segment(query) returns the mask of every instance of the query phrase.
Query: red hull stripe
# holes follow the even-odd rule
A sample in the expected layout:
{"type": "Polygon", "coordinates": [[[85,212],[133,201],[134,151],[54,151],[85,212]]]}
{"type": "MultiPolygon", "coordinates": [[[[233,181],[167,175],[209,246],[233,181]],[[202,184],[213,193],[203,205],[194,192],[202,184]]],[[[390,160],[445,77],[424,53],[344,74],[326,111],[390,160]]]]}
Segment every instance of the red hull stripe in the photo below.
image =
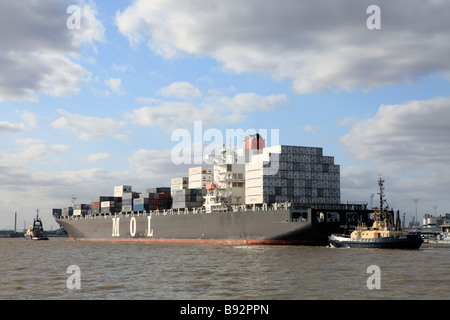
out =
{"type": "Polygon", "coordinates": [[[206,244],[229,245],[300,245],[315,244],[311,241],[305,240],[277,240],[237,239],[169,239],[133,238],[69,238],[69,240],[74,241],[99,242],[110,242],[133,243],[160,243],[183,244],[206,244]]]}

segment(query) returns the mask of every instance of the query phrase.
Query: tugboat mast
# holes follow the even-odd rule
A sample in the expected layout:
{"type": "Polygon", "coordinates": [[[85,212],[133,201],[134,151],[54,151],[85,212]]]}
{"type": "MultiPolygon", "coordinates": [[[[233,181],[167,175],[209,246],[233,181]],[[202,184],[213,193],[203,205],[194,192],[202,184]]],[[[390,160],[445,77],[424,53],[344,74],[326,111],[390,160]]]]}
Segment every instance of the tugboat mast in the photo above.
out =
{"type": "Polygon", "coordinates": [[[385,180],[380,177],[378,181],[378,184],[380,188],[380,193],[379,191],[380,199],[380,213],[383,209],[383,204],[385,200],[384,199],[384,182],[385,180]]]}

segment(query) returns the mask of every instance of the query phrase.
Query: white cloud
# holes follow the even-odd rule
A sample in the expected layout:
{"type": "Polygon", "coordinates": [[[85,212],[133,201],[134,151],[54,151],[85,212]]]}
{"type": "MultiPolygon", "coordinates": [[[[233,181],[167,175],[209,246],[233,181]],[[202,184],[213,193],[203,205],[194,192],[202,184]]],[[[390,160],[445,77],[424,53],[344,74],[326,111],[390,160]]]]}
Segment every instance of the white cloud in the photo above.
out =
{"type": "Polygon", "coordinates": [[[297,128],[302,131],[309,133],[314,133],[320,130],[320,127],[316,126],[308,125],[304,125],[306,126],[298,126],[297,128]]]}
{"type": "Polygon", "coordinates": [[[80,44],[84,44],[86,43],[94,47],[94,50],[97,51],[95,44],[97,42],[102,42],[102,43],[106,41],[104,36],[105,30],[103,26],[101,21],[97,19],[98,12],[95,3],[91,0],[90,0],[88,4],[81,0],[80,0],[79,4],[81,11],[81,23],[80,29],[73,31],[73,41],[75,45],[80,44]]]}
{"type": "MultiPolygon", "coordinates": [[[[0,179],[2,183],[0,186],[0,194],[9,194],[9,197],[0,197],[0,205],[5,212],[13,212],[18,210],[19,217],[21,221],[27,220],[30,224],[38,207],[40,211],[40,215],[43,219],[44,224],[49,230],[51,225],[57,227],[56,223],[51,215],[52,208],[60,208],[72,206],[71,198],[74,193],[77,198],[77,203],[90,203],[91,197],[104,194],[108,195],[112,194],[114,185],[125,184],[124,181],[129,181],[127,172],[109,172],[103,169],[97,168],[70,171],[46,172],[31,169],[25,166],[18,166],[17,164],[9,166],[4,164],[0,161],[0,179]]],[[[0,222],[2,227],[11,220],[0,217],[0,222]]]]}
{"type": "Polygon", "coordinates": [[[93,154],[90,154],[87,159],[88,162],[100,162],[109,159],[112,155],[109,153],[97,153],[93,154]]]}
{"type": "Polygon", "coordinates": [[[196,166],[204,164],[203,160],[204,160],[203,154],[205,145],[201,142],[197,142],[185,141],[187,145],[180,150],[183,152],[178,155],[173,154],[173,150],[156,150],[140,149],[133,153],[129,158],[129,163],[136,175],[143,179],[154,181],[155,185],[170,186],[170,179],[176,177],[187,176],[190,167],[196,166]],[[188,163],[180,162],[178,156],[183,158],[188,163]],[[175,155],[177,159],[173,159],[175,155]]]}
{"type": "Polygon", "coordinates": [[[439,97],[427,100],[417,101],[412,101],[397,105],[382,105],[374,117],[358,121],[354,119],[350,131],[339,140],[345,151],[360,163],[342,169],[341,177],[342,193],[349,199],[368,199],[370,194],[377,192],[376,181],[380,173],[387,181],[386,187],[388,199],[397,209],[412,212],[414,205],[412,199],[416,198],[421,199],[422,210],[433,214],[430,209],[435,205],[448,209],[448,190],[450,190],[450,170],[448,164],[450,157],[450,125],[450,98],[439,97]]]}
{"type": "Polygon", "coordinates": [[[282,94],[278,95],[262,96],[252,93],[243,93],[233,96],[235,97],[213,96],[207,97],[198,105],[188,102],[166,101],[160,103],[153,106],[148,106],[136,109],[127,115],[131,122],[140,125],[154,127],[159,127],[169,132],[177,128],[184,128],[192,126],[194,120],[198,121],[202,121],[207,125],[219,125],[236,123],[245,120],[246,114],[252,112],[260,110],[272,110],[288,103],[287,97],[282,94]]]}
{"type": "Polygon", "coordinates": [[[11,134],[16,134],[21,133],[27,130],[31,129],[35,127],[37,122],[36,117],[33,113],[25,110],[21,112],[16,111],[16,113],[19,113],[24,122],[18,123],[19,124],[9,122],[7,121],[0,121],[0,133],[11,134]]]}
{"type": "Polygon", "coordinates": [[[11,123],[7,121],[0,121],[0,133],[13,134],[21,133],[25,129],[25,125],[23,123],[17,124],[11,123]]]}
{"type": "Polygon", "coordinates": [[[157,99],[152,97],[137,97],[136,96],[135,101],[141,104],[155,104],[160,103],[164,100],[157,99]]]}
{"type": "Polygon", "coordinates": [[[414,166],[420,167],[429,165],[436,166],[436,164],[446,165],[450,156],[450,125],[450,98],[435,98],[430,100],[412,101],[398,105],[381,105],[375,117],[355,123],[350,132],[340,139],[346,150],[353,155],[360,161],[369,161],[375,163],[393,163],[399,166],[406,166],[410,168],[414,166]]]}
{"type": "Polygon", "coordinates": [[[78,94],[82,83],[90,79],[90,73],[75,61],[78,57],[82,45],[86,44],[93,46],[95,42],[102,41],[104,32],[102,25],[95,17],[97,13],[92,2],[86,4],[82,1],[75,1],[82,9],[82,28],[78,30],[69,30],[66,26],[66,21],[69,17],[66,11],[70,1],[49,0],[44,3],[29,0],[27,1],[0,1],[0,37],[2,41],[0,49],[0,101],[14,100],[19,101],[38,101],[38,93],[42,93],[55,96],[70,96],[78,94]]]}
{"type": "Polygon", "coordinates": [[[120,95],[122,95],[126,93],[126,91],[122,86],[122,82],[120,78],[111,78],[105,81],[105,82],[107,86],[111,89],[113,93],[120,95]]]}
{"type": "Polygon", "coordinates": [[[321,91],[350,90],[357,88],[366,89],[417,80],[424,75],[440,73],[450,77],[450,67],[446,60],[450,53],[450,35],[448,31],[450,4],[444,1],[402,0],[393,2],[384,0],[377,3],[381,8],[381,30],[369,30],[365,25],[369,16],[365,11],[371,3],[348,0],[339,1],[337,6],[334,0],[323,0],[316,2],[285,0],[281,3],[270,0],[230,1],[213,0],[209,2],[164,0],[154,1],[136,0],[122,12],[117,13],[116,22],[121,33],[135,46],[147,41],[152,51],[168,59],[190,55],[211,57],[221,62],[225,70],[238,73],[245,72],[259,72],[270,73],[276,79],[292,79],[294,90],[300,94],[321,91]]]}
{"type": "Polygon", "coordinates": [[[185,98],[196,97],[201,97],[202,95],[201,91],[190,83],[188,82],[174,82],[169,85],[169,86],[161,88],[158,92],[159,95],[167,97],[185,98]]]}
{"type": "Polygon", "coordinates": [[[46,161],[52,156],[56,155],[68,149],[68,145],[54,145],[50,146],[45,144],[42,140],[38,139],[17,139],[16,142],[18,146],[23,146],[22,150],[15,153],[9,153],[11,154],[3,153],[0,154],[0,164],[4,166],[8,166],[13,167],[27,162],[32,160],[33,162],[46,161]]]}
{"type": "Polygon", "coordinates": [[[31,112],[24,110],[21,114],[22,118],[28,126],[29,128],[33,128],[36,126],[37,122],[37,120],[35,114],[31,112]]]}
{"type": "MultiPolygon", "coordinates": [[[[59,108],[58,113],[62,115],[62,116],[50,124],[56,129],[69,131],[77,135],[81,140],[104,139],[109,136],[114,136],[126,123],[123,121],[117,121],[111,118],[105,118],[93,117],[70,113],[59,108]]],[[[119,138],[124,139],[123,134],[119,138]]]]}

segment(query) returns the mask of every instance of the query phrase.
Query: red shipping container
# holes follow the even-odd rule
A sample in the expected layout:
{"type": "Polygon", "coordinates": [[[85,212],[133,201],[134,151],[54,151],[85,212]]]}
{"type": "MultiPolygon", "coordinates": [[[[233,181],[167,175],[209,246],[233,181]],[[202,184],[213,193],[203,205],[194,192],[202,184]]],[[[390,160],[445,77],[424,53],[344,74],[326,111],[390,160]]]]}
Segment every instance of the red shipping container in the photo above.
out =
{"type": "Polygon", "coordinates": [[[93,202],[92,201],[91,206],[92,209],[96,208],[100,208],[100,202],[93,202]]]}

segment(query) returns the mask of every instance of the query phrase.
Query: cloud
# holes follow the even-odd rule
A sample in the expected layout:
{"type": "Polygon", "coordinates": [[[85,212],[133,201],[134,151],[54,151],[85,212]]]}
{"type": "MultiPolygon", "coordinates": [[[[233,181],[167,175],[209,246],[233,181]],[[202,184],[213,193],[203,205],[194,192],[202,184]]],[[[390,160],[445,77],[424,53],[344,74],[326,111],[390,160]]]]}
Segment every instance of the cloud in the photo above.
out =
{"type": "Polygon", "coordinates": [[[183,177],[188,176],[188,172],[190,167],[205,165],[203,153],[205,152],[206,143],[201,142],[183,141],[185,145],[169,150],[155,150],[141,149],[134,152],[128,159],[130,166],[140,179],[146,179],[162,186],[170,186],[170,179],[176,177],[183,177]]]}
{"type": "Polygon", "coordinates": [[[99,162],[109,159],[112,155],[109,153],[96,153],[88,156],[87,161],[92,163],[99,162]]]}
{"type": "Polygon", "coordinates": [[[320,130],[320,127],[318,126],[306,125],[304,126],[298,126],[297,128],[302,131],[309,133],[314,133],[320,130]]]}
{"type": "Polygon", "coordinates": [[[0,133],[10,134],[14,134],[21,133],[23,130],[24,132],[25,127],[23,123],[18,124],[14,124],[6,121],[0,121],[0,133]]]}
{"type": "Polygon", "coordinates": [[[402,0],[393,2],[384,0],[377,3],[381,8],[381,30],[369,30],[365,24],[369,16],[366,11],[371,2],[346,0],[341,1],[323,0],[314,2],[291,0],[285,0],[281,3],[270,0],[230,1],[211,1],[207,3],[196,1],[161,0],[154,2],[137,0],[116,16],[116,23],[120,31],[134,47],[146,41],[151,50],[167,59],[174,59],[187,55],[211,57],[222,63],[224,70],[237,73],[248,72],[270,73],[275,79],[291,79],[294,90],[300,94],[324,91],[366,89],[419,80],[421,76],[437,73],[442,73],[450,78],[450,65],[446,62],[450,53],[450,35],[448,31],[450,4],[444,1],[402,0]]]}
{"type": "Polygon", "coordinates": [[[409,167],[437,166],[435,164],[447,165],[450,157],[450,125],[450,98],[439,97],[427,100],[409,102],[397,105],[381,105],[375,117],[355,123],[349,133],[342,137],[340,141],[348,152],[360,161],[369,161],[375,163],[389,163],[409,167]]]}
{"type": "Polygon", "coordinates": [[[353,119],[350,131],[339,140],[347,154],[357,160],[359,164],[343,168],[341,177],[342,193],[349,199],[368,199],[369,195],[377,192],[375,183],[380,173],[387,182],[387,193],[389,204],[394,204],[397,209],[413,212],[414,206],[412,199],[416,198],[421,199],[422,208],[431,208],[435,205],[442,207],[448,207],[448,192],[450,185],[448,162],[450,158],[450,125],[450,98],[439,97],[431,99],[411,101],[396,105],[381,105],[373,118],[358,121],[353,119]]]}
{"type": "Polygon", "coordinates": [[[0,165],[14,167],[32,160],[33,162],[46,161],[50,157],[58,154],[68,149],[68,145],[46,145],[43,140],[37,139],[18,139],[15,143],[19,146],[23,146],[22,150],[16,153],[9,153],[11,154],[3,153],[0,154],[0,165]]]}
{"type": "MultiPolygon", "coordinates": [[[[6,121],[0,121],[0,135],[1,133],[8,134],[18,134],[35,127],[37,122],[36,117],[32,112],[29,112],[25,110],[20,113],[20,115],[24,122],[19,123],[17,124],[6,121]]],[[[17,110],[16,113],[18,113],[17,110]]]]}
{"type": "Polygon", "coordinates": [[[67,1],[49,0],[42,3],[29,0],[27,1],[0,1],[0,37],[2,41],[0,49],[0,101],[38,101],[38,93],[42,93],[55,96],[70,96],[78,94],[82,83],[90,79],[90,73],[75,61],[83,44],[92,45],[98,41],[103,41],[103,28],[100,22],[95,18],[96,12],[95,7],[92,3],[86,4],[81,1],[75,1],[82,9],[82,28],[78,30],[69,30],[65,24],[69,16],[66,12],[67,7],[72,4],[67,1]]]}
{"type": "MultiPolygon", "coordinates": [[[[127,184],[123,181],[130,182],[128,172],[109,172],[100,168],[92,168],[80,170],[66,171],[57,171],[59,172],[32,170],[25,166],[19,166],[16,164],[10,166],[3,164],[0,160],[0,193],[9,195],[9,197],[0,197],[0,204],[4,212],[12,212],[16,211],[20,208],[18,212],[21,221],[25,220],[29,223],[33,221],[37,206],[39,209],[45,226],[49,229],[51,225],[56,227],[56,223],[51,215],[52,208],[60,208],[72,206],[71,198],[74,193],[77,198],[77,203],[90,203],[91,197],[104,194],[108,195],[112,195],[114,185],[127,184]]],[[[2,223],[9,223],[3,218],[2,223]]]]}
{"type": "Polygon", "coordinates": [[[28,126],[29,128],[33,128],[36,126],[37,122],[37,120],[35,114],[31,112],[24,110],[23,112],[22,110],[21,116],[25,122],[28,126]]]}
{"type": "Polygon", "coordinates": [[[243,121],[248,113],[260,110],[272,110],[288,103],[287,97],[283,94],[277,95],[261,96],[254,93],[244,93],[238,94],[233,97],[215,96],[205,97],[199,105],[189,102],[165,101],[158,103],[154,106],[148,106],[135,109],[126,116],[132,123],[144,126],[158,127],[169,132],[177,128],[185,128],[191,126],[194,120],[198,121],[202,121],[207,125],[218,125],[231,124],[243,121]]]}
{"type": "Polygon", "coordinates": [[[120,95],[124,95],[126,92],[126,90],[122,87],[122,83],[120,78],[111,78],[106,81],[105,82],[107,86],[111,89],[113,93],[120,95]]]}
{"type": "Polygon", "coordinates": [[[120,139],[124,139],[124,135],[115,135],[120,128],[124,127],[126,123],[123,121],[117,121],[111,118],[105,118],[93,117],[70,113],[59,108],[58,113],[62,115],[62,116],[50,124],[51,126],[56,129],[68,131],[73,133],[83,140],[104,139],[111,135],[120,139]]]}
{"type": "Polygon", "coordinates": [[[197,97],[201,97],[202,95],[201,91],[190,83],[188,82],[174,82],[169,85],[169,86],[161,88],[158,92],[158,96],[159,95],[166,97],[186,98],[197,97]]]}
{"type": "Polygon", "coordinates": [[[154,98],[152,97],[137,97],[136,96],[135,101],[141,104],[155,104],[160,103],[164,100],[154,98]]]}

